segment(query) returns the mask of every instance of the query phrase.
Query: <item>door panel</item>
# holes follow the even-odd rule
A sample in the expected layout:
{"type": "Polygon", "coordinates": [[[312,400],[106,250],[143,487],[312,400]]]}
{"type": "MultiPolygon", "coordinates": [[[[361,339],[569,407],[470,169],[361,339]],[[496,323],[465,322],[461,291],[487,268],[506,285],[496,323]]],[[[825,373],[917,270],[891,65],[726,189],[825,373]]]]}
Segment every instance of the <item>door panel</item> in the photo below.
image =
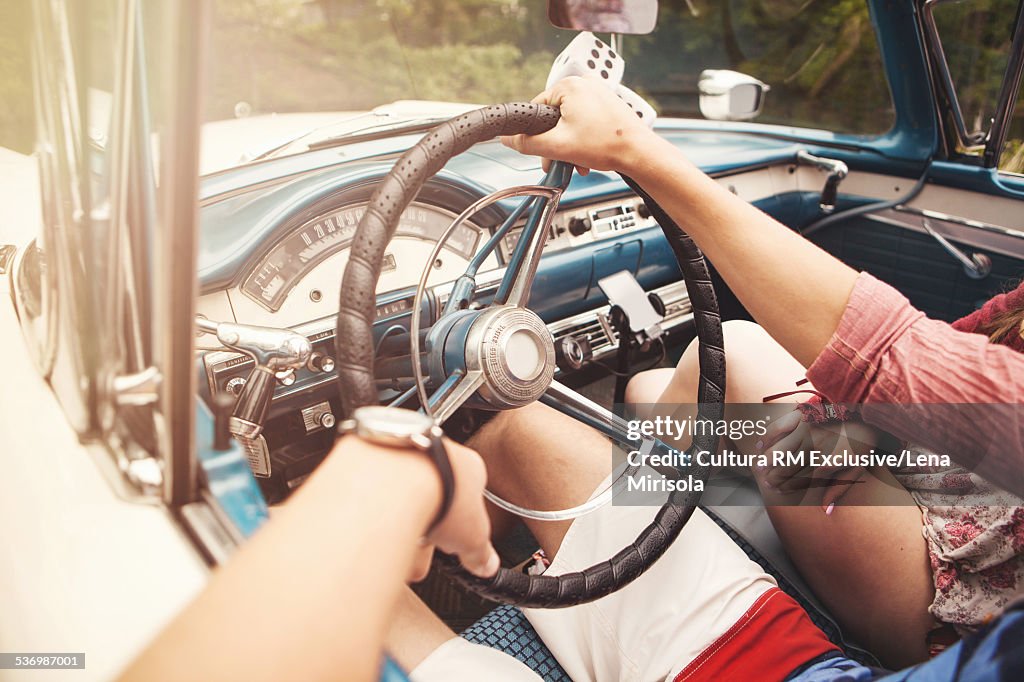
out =
{"type": "Polygon", "coordinates": [[[967,276],[959,264],[930,236],[907,228],[867,218],[855,218],[821,230],[811,240],[855,269],[864,270],[895,287],[910,299],[911,303],[933,318],[951,321],[970,313],[991,296],[1012,288],[1024,273],[1024,251],[1019,258],[950,240],[965,253],[984,253],[992,259],[992,273],[982,280],[974,280],[967,276]]]}

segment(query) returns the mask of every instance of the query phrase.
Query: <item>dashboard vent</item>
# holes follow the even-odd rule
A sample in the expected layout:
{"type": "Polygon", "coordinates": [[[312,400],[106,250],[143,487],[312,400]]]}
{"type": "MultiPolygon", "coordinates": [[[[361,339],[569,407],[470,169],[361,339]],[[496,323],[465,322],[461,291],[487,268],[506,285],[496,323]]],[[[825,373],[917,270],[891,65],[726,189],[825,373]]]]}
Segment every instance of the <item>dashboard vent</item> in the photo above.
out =
{"type": "Polygon", "coordinates": [[[595,355],[615,345],[610,340],[607,331],[599,318],[596,316],[590,319],[582,321],[559,330],[553,335],[556,342],[565,337],[587,338],[595,355]]]}

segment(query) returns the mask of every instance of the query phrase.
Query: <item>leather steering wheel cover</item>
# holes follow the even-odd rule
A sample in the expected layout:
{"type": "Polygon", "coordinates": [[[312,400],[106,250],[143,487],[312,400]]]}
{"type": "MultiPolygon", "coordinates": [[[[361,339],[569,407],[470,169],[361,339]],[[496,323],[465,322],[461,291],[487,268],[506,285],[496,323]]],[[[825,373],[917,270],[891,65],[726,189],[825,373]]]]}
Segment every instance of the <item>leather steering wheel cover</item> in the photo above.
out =
{"type": "Polygon", "coordinates": [[[378,394],[374,374],[373,324],[376,318],[376,289],[385,250],[392,238],[402,212],[415,197],[425,182],[440,170],[449,159],[478,143],[498,136],[522,133],[539,134],[553,128],[559,118],[558,110],[550,106],[526,103],[510,103],[477,109],[441,124],[402,155],[372,195],[354,236],[342,281],[335,340],[337,369],[341,392],[342,414],[348,419],[359,406],[378,404],[378,394]]]}
{"type": "MultiPolygon", "coordinates": [[[[341,287],[335,342],[342,413],[347,419],[356,408],[377,403],[378,397],[374,375],[372,330],[376,315],[376,289],[385,250],[392,237],[402,211],[413,200],[423,184],[451,158],[475,144],[502,135],[542,133],[554,127],[559,117],[558,110],[545,105],[514,103],[486,107],[445,122],[402,155],[374,193],[355,234],[341,287]]],[[[530,575],[503,567],[492,579],[481,579],[463,570],[456,557],[437,553],[435,559],[458,582],[489,599],[531,608],[567,607],[595,600],[622,588],[643,573],[667,550],[693,513],[700,496],[699,492],[674,492],[635,541],[609,559],[581,571],[556,576],[530,575]]],[[[702,253],[659,208],[654,213],[669,238],[689,288],[700,345],[700,379],[698,395],[701,418],[718,419],[722,415],[725,380],[725,366],[720,316],[714,291],[702,253]]],[[[693,438],[693,447],[710,450],[717,448],[718,436],[702,434],[693,438]]],[[[696,469],[689,471],[699,478],[708,472],[696,469]]],[[[656,205],[642,193],[653,211],[656,205]]]]}

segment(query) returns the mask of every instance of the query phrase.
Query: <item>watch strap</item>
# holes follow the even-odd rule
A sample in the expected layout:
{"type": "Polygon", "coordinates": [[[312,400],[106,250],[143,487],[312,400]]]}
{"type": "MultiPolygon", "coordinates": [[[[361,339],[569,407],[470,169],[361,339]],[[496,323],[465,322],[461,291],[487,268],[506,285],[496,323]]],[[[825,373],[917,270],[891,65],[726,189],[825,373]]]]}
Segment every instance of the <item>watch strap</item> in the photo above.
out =
{"type": "Polygon", "coordinates": [[[428,529],[428,533],[433,531],[445,518],[453,503],[455,490],[455,480],[449,456],[440,433],[440,429],[436,429],[436,433],[430,434],[430,443],[425,451],[428,457],[433,464],[440,477],[442,486],[442,496],[440,506],[428,529]]]}

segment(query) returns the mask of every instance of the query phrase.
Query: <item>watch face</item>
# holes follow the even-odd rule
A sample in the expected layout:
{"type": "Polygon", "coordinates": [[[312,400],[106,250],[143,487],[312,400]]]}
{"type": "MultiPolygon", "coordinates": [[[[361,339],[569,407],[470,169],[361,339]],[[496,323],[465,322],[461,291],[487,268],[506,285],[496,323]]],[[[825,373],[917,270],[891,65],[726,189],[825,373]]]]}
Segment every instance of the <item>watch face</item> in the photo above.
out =
{"type": "Polygon", "coordinates": [[[356,410],[353,415],[356,422],[356,434],[365,439],[382,444],[405,446],[411,445],[414,437],[427,435],[434,424],[433,420],[425,415],[409,409],[381,406],[366,406],[356,410]]]}

